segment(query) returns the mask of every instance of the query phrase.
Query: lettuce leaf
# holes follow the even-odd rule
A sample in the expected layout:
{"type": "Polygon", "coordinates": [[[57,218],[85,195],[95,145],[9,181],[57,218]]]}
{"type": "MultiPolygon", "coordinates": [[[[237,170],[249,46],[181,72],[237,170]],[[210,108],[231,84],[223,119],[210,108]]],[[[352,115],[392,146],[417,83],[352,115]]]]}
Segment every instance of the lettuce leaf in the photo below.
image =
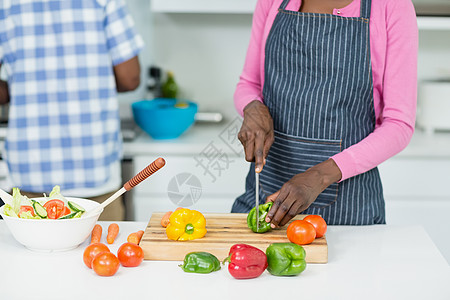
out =
{"type": "Polygon", "coordinates": [[[60,190],[60,186],[58,185],[56,185],[52,190],[49,195],[48,198],[51,199],[57,199],[62,200],[67,206],[67,199],[61,194],[60,190]]]}
{"type": "Polygon", "coordinates": [[[19,212],[22,200],[22,196],[19,188],[15,187],[14,189],[13,187],[13,200],[12,205],[11,205],[14,212],[17,215],[19,212]]]}
{"type": "Polygon", "coordinates": [[[61,195],[60,191],[60,187],[59,185],[55,185],[49,195],[49,197],[53,197],[57,195],[61,195]]]}
{"type": "Polygon", "coordinates": [[[18,217],[18,216],[15,212],[12,206],[8,204],[5,204],[4,209],[4,214],[11,217],[18,217]]]}
{"type": "Polygon", "coordinates": [[[20,218],[25,219],[41,219],[40,217],[36,215],[37,216],[33,216],[31,212],[32,211],[25,211],[27,212],[23,212],[20,214],[20,218]]]}

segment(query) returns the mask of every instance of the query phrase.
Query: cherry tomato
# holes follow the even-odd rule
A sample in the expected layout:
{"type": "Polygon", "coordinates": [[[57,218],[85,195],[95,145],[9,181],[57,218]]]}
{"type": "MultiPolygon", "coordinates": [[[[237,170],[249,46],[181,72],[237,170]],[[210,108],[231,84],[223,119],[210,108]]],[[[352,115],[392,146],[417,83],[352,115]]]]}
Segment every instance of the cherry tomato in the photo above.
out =
{"type": "Polygon", "coordinates": [[[95,243],[91,244],[87,247],[86,248],[83,255],[83,260],[87,267],[92,268],[92,262],[95,256],[100,253],[105,252],[110,252],[109,248],[104,244],[102,243],[95,243]]]}
{"type": "Polygon", "coordinates": [[[92,262],[92,268],[98,275],[103,276],[111,276],[115,274],[119,268],[120,264],[119,260],[113,253],[109,252],[104,252],[97,254],[94,258],[92,262]]]}
{"type": "Polygon", "coordinates": [[[32,207],[32,206],[25,205],[21,205],[19,211],[18,216],[20,217],[22,212],[23,213],[29,211],[31,212],[32,216],[35,216],[35,213],[33,208],[32,207]]]}
{"type": "Polygon", "coordinates": [[[303,219],[303,220],[308,222],[312,224],[314,227],[316,231],[316,238],[319,238],[324,236],[327,230],[327,226],[326,222],[321,216],[317,215],[308,215],[308,216],[303,219]]]}
{"type": "Polygon", "coordinates": [[[293,243],[299,244],[300,245],[304,245],[309,244],[313,242],[316,236],[316,232],[314,226],[310,223],[306,221],[302,220],[295,220],[288,226],[287,231],[287,236],[289,240],[293,243]]]}
{"type": "Polygon", "coordinates": [[[47,213],[47,217],[50,219],[56,219],[62,216],[63,216],[65,205],[64,207],[64,202],[58,199],[54,199],[46,202],[43,206],[46,209],[47,213]]]}
{"type": "Polygon", "coordinates": [[[135,267],[139,265],[140,265],[144,258],[144,254],[142,248],[138,245],[131,243],[127,242],[120,246],[119,250],[118,248],[117,256],[122,266],[127,267],[135,267]]]}

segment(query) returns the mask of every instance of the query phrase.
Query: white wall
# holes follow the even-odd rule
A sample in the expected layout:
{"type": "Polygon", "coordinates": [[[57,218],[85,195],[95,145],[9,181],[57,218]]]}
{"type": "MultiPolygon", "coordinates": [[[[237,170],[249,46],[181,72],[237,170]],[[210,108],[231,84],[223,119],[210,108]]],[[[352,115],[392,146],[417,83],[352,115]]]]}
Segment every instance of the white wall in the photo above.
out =
{"type": "Polygon", "coordinates": [[[147,78],[147,69],[152,63],[153,59],[152,30],[152,15],[150,11],[150,2],[147,0],[126,0],[127,6],[135,22],[137,30],[144,40],[145,44],[145,47],[139,56],[139,58],[141,65],[141,84],[137,90],[132,92],[124,93],[119,94],[120,114],[121,118],[124,119],[132,118],[130,103],[143,99],[145,96],[145,82],[147,78]]]}
{"type": "Polygon", "coordinates": [[[235,87],[242,69],[250,36],[252,14],[235,15],[229,14],[152,14],[149,7],[151,3],[147,0],[128,0],[127,5],[135,21],[138,30],[146,42],[146,47],[140,56],[142,70],[141,85],[137,91],[120,95],[121,113],[121,118],[131,118],[130,104],[145,97],[145,83],[148,74],[147,70],[150,65],[154,64],[160,67],[165,71],[173,71],[180,90],[180,98],[198,102],[200,111],[220,111],[228,118],[234,118],[236,114],[232,100],[235,87]]]}
{"type": "Polygon", "coordinates": [[[230,118],[236,115],[233,103],[233,94],[242,69],[250,36],[252,15],[248,14],[241,15],[221,14],[154,14],[154,42],[153,46],[155,63],[164,69],[173,71],[180,88],[180,97],[195,101],[199,104],[199,110],[206,111],[220,111],[230,118]]]}
{"type": "Polygon", "coordinates": [[[443,78],[450,78],[450,30],[419,30],[419,57],[418,62],[419,80],[443,78]]]}

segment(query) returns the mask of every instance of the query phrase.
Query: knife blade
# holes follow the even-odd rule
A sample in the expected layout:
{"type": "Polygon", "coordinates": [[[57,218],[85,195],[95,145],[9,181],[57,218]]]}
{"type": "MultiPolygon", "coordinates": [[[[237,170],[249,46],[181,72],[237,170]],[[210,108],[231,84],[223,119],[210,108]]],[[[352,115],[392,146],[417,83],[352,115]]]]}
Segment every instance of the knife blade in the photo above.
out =
{"type": "Polygon", "coordinates": [[[259,173],[257,172],[255,172],[255,201],[256,219],[256,224],[257,232],[259,232],[259,173]]]}

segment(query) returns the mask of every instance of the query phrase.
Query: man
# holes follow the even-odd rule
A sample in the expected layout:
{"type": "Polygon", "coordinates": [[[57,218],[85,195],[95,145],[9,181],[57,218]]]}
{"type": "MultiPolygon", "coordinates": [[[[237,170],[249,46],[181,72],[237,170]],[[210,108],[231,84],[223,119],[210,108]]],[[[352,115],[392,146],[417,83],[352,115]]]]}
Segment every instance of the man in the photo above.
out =
{"type": "MultiPolygon", "coordinates": [[[[32,196],[50,192],[54,185],[60,185],[63,195],[89,198],[101,202],[121,187],[120,165],[121,147],[120,123],[116,93],[135,90],[140,82],[140,68],[137,55],[143,49],[143,41],[135,31],[133,22],[123,0],[69,0],[63,1],[41,0],[34,1],[6,0],[0,2],[0,66],[6,69],[8,80],[0,83],[0,103],[10,102],[9,122],[4,154],[13,186],[19,187],[23,193],[32,196]]],[[[122,220],[124,215],[123,204],[117,199],[101,216],[103,220],[122,220]]]]}

